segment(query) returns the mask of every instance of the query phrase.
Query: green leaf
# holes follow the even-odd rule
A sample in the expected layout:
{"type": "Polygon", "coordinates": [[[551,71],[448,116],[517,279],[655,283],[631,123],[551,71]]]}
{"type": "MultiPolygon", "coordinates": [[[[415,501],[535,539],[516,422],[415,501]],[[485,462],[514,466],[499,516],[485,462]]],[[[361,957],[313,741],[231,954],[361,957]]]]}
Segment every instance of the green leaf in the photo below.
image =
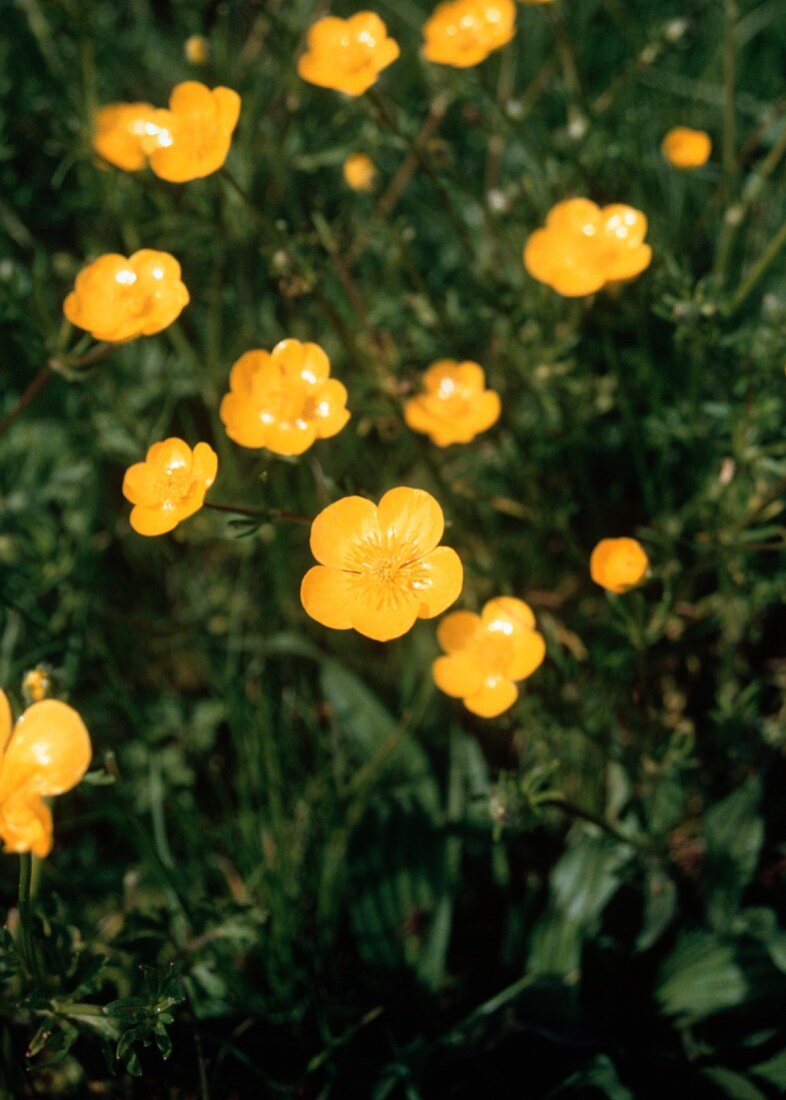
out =
{"type": "Polygon", "coordinates": [[[614,1064],[610,1058],[605,1055],[597,1055],[592,1060],[589,1065],[572,1076],[556,1091],[549,1095],[556,1096],[568,1095],[576,1089],[581,1091],[583,1095],[586,1088],[593,1088],[602,1091],[609,1100],[635,1100],[634,1093],[620,1081],[614,1064]]]}
{"type": "Polygon", "coordinates": [[[763,821],[757,812],[761,798],[761,780],[754,775],[728,796],[710,808],[705,817],[704,837],[706,848],[704,874],[707,914],[710,925],[720,932],[729,928],[738,912],[742,893],[756,870],[764,835],[763,821]]]}
{"type": "Polygon", "coordinates": [[[723,1067],[712,1067],[702,1071],[704,1077],[710,1080],[728,1096],[734,1100],[767,1100],[767,1095],[757,1088],[747,1077],[723,1067]]]}
{"type": "Polygon", "coordinates": [[[683,934],[661,968],[659,984],[656,989],[656,997],[665,1013],[687,1021],[700,1019],[742,1003],[748,991],[748,984],[742,970],[736,961],[734,946],[703,930],[683,934]]]}

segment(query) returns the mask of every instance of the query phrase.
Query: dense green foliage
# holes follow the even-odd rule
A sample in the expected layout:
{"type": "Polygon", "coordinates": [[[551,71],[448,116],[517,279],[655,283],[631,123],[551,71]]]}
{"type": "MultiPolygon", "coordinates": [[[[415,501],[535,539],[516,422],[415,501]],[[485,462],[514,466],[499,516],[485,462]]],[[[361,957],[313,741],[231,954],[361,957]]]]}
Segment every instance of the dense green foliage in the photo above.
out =
{"type": "Polygon", "coordinates": [[[785,535],[786,251],[778,251],[784,220],[786,17],[782,0],[568,0],[519,10],[516,42],[464,73],[425,63],[418,54],[429,0],[373,0],[403,50],[374,95],[352,100],[302,83],[293,67],[307,26],[328,5],[309,0],[203,3],[193,0],[5,0],[0,58],[0,302],[4,414],[50,359],[62,368],[0,437],[0,683],[20,709],[23,673],[42,661],[90,727],[96,753],[91,777],[56,805],[54,853],[36,869],[35,932],[45,974],[40,984],[23,971],[13,938],[18,857],[2,856],[0,889],[11,916],[0,946],[0,1096],[83,1095],[92,1081],[109,1096],[506,1097],[778,1097],[786,1085],[786,765],[785,535]],[[310,562],[307,527],[202,513],[162,539],[135,536],[120,489],[124,469],[166,434],[211,441],[221,457],[213,501],[313,514],[339,496],[409,485],[430,489],[442,504],[466,571],[463,608],[505,592],[529,600],[548,641],[548,658],[508,715],[484,723],[432,686],[433,622],[386,646],[316,626],[300,608],[298,585],[310,562]],[[289,336],[321,342],[350,393],[351,424],[295,461],[242,450],[229,442],[216,413],[234,359],[289,336]],[[164,106],[173,83],[189,77],[236,88],[244,106],[227,167],[256,210],[222,173],[182,186],[101,166],[90,148],[91,114],[100,103],[146,99],[164,106]],[[634,204],[649,216],[654,263],[637,281],[585,300],[566,301],[525,274],[521,246],[556,200],[575,195],[634,204]],[[169,250],[180,260],[192,302],[171,329],[120,347],[90,370],[67,370],[87,341],[62,323],[62,301],[87,259],[143,246],[169,250]],[[502,421],[470,445],[441,450],[403,427],[400,403],[432,360],[476,358],[503,399],[502,421]],[[586,562],[597,539],[625,533],[642,539],[654,567],[646,585],[621,599],[591,583],[586,562]],[[716,147],[706,168],[676,173],[658,152],[664,131],[680,123],[708,129],[716,147]],[[371,154],[382,178],[376,196],[349,191],[340,166],[356,150],[371,154]],[[183,41],[206,32],[212,58],[199,69],[184,60],[183,41]],[[392,210],[376,204],[405,161],[412,170],[392,210]]]}

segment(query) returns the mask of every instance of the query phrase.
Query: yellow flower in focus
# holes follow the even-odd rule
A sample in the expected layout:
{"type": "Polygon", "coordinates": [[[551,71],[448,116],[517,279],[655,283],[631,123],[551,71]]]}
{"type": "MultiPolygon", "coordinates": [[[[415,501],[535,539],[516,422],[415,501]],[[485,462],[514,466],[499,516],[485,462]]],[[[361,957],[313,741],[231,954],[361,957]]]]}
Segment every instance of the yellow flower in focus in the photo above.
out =
{"type": "Polygon", "coordinates": [[[375,83],[380,72],[399,58],[400,51],[397,42],[388,36],[385,23],[374,12],[362,11],[346,19],[330,16],[318,20],[309,30],[307,38],[307,52],[299,58],[297,66],[300,76],[309,83],[343,92],[352,96],[360,96],[375,83]]]}
{"type": "Polygon", "coordinates": [[[188,37],[184,44],[184,53],[187,61],[192,64],[197,65],[201,65],[207,62],[209,55],[209,44],[207,38],[201,35],[195,34],[188,37]]]}
{"type": "Polygon", "coordinates": [[[452,612],[438,625],[437,638],[446,655],[438,658],[433,665],[433,677],[438,688],[452,697],[461,698],[469,711],[481,717],[490,718],[498,716],[514,704],[519,694],[516,684],[532,675],[543,662],[546,650],[544,639],[537,630],[534,614],[526,602],[510,597],[498,597],[487,602],[480,615],[465,611],[452,612]]]}
{"type": "Polygon", "coordinates": [[[30,703],[42,702],[51,691],[51,678],[47,667],[40,665],[26,672],[22,685],[22,690],[26,700],[30,703]]]}
{"type": "Polygon", "coordinates": [[[661,145],[661,151],[668,162],[674,167],[680,169],[688,169],[703,166],[709,159],[712,147],[710,136],[704,131],[681,127],[677,127],[669,131],[665,136],[661,145]]]}
{"type": "Polygon", "coordinates": [[[9,702],[4,692],[0,691],[0,836],[7,851],[17,853],[31,852],[40,857],[48,856],[53,844],[52,814],[43,798],[62,794],[78,784],[88,768],[93,752],[87,729],[76,711],[62,702],[50,699],[35,703],[26,710],[14,726],[9,702]]]}
{"type": "Polygon", "coordinates": [[[90,332],[97,341],[122,342],[144,335],[151,335],[162,331],[176,319],[189,301],[189,294],[181,279],[181,266],[169,253],[143,249],[127,258],[119,254],[107,254],[100,257],[81,271],[77,276],[74,289],[65,299],[64,312],[67,319],[74,325],[90,332]]]}
{"type": "Polygon", "coordinates": [[[171,531],[181,522],[202,508],[207,490],[211,487],[216,477],[218,465],[217,455],[207,443],[198,443],[193,450],[181,439],[174,437],[152,445],[148,450],[145,461],[131,466],[126,472],[122,488],[124,496],[134,505],[130,515],[131,526],[138,533],[145,536],[157,536],[171,531]]]}
{"type": "Polygon", "coordinates": [[[181,183],[208,176],[223,166],[230,148],[232,135],[238,122],[241,105],[240,96],[233,90],[220,86],[212,90],[197,81],[187,81],[176,86],[171,94],[165,121],[165,132],[159,135],[157,146],[150,156],[150,167],[157,176],[170,182],[181,183]]]}
{"type": "Polygon", "coordinates": [[[346,409],[347,391],[339,381],[330,378],[330,362],[323,349],[316,344],[289,339],[281,342],[270,352],[257,348],[244,354],[233,366],[230,375],[230,391],[221,401],[220,414],[230,438],[246,448],[264,448],[281,455],[301,455],[319,438],[329,438],[341,431],[351,417],[346,409]]]}
{"type": "Polygon", "coordinates": [[[96,116],[93,138],[93,148],[104,160],[126,171],[135,171],[144,168],[149,156],[157,146],[160,138],[166,133],[167,114],[146,102],[110,104],[100,109],[96,116]]]}
{"type": "Polygon", "coordinates": [[[301,601],[306,612],[320,624],[338,630],[355,629],[358,633],[378,641],[387,641],[407,633],[418,618],[434,618],[459,597],[463,582],[463,567],[455,550],[438,545],[444,532],[444,516],[439,504],[428,492],[401,486],[384,494],[378,505],[358,496],[346,497],[325,508],[313,521],[310,542],[312,553],[320,564],[307,571],[301,586],[301,601]]]}
{"type": "Polygon", "coordinates": [[[603,539],[596,546],[592,552],[590,560],[590,573],[594,582],[611,592],[621,594],[640,583],[649,569],[649,559],[642,545],[635,539],[624,537],[612,539],[603,539]]]}
{"type": "Polygon", "coordinates": [[[532,233],[526,243],[523,262],[530,275],[567,297],[585,296],[596,292],[608,283],[634,278],[650,265],[651,247],[643,242],[647,231],[647,217],[641,212],[624,204],[613,204],[600,208],[590,200],[579,198],[560,202],[549,212],[545,227],[532,233]]]}
{"type": "Polygon", "coordinates": [[[485,389],[485,373],[477,363],[468,361],[460,363],[452,360],[440,360],[431,365],[423,374],[423,392],[407,401],[404,409],[406,424],[415,431],[426,433],[437,446],[444,447],[454,443],[467,443],[494,424],[500,416],[501,404],[499,396],[495,391],[485,389]]]}
{"type": "Polygon", "coordinates": [[[355,190],[369,191],[373,188],[377,174],[375,166],[370,157],[362,153],[355,153],[346,158],[343,167],[343,176],[348,186],[355,190]]]}
{"type": "Polygon", "coordinates": [[[424,26],[424,55],[429,61],[461,68],[472,67],[482,62],[495,50],[507,44],[514,37],[516,13],[514,0],[449,0],[438,5],[424,26]]]}

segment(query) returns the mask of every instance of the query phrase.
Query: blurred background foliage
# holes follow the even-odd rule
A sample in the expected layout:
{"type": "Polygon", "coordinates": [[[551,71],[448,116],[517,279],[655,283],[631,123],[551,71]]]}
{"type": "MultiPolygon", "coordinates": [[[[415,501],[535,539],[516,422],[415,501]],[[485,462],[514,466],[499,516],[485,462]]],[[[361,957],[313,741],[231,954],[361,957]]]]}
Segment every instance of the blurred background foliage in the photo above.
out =
{"type": "MultiPolygon", "coordinates": [[[[24,671],[42,662],[90,727],[96,752],[92,781],[57,802],[54,853],[36,870],[36,924],[47,976],[41,986],[26,980],[9,931],[0,939],[1,1095],[401,1097],[556,1096],[770,1098],[786,1088],[786,770],[783,480],[786,476],[786,255],[775,248],[786,217],[786,11],[781,0],[569,0],[519,8],[517,40],[476,70],[430,66],[418,56],[427,0],[374,0],[403,53],[372,95],[355,101],[303,84],[293,67],[307,26],[329,6],[318,1],[4,0],[0,63],[0,294],[3,413],[45,364],[78,345],[61,305],[79,268],[101,252],[164,248],[180,259],[192,302],[174,327],[123,347],[74,381],[57,375],[0,437],[0,682],[20,707],[24,671]],[[466,568],[464,608],[503,592],[528,599],[548,640],[548,658],[512,711],[494,722],[475,720],[432,686],[433,623],[387,646],[318,628],[299,607],[299,581],[311,561],[304,528],[202,513],[168,537],[147,541],[131,533],[120,489],[124,468],[167,433],[211,441],[222,460],[213,501],[315,512],[340,495],[414,484],[438,496],[466,568]],[[350,393],[351,425],[295,462],[239,449],[228,441],[216,413],[234,359],[289,336],[321,342],[350,393]],[[220,174],[182,187],[102,166],[90,150],[91,115],[101,103],[146,99],[163,106],[174,83],[189,78],[236,88],[244,105],[227,166],[251,203],[220,174]],[[654,263],[635,283],[578,302],[562,299],[523,272],[521,246],[558,199],[629,202],[648,214],[654,263]],[[476,358],[503,399],[502,421],[472,445],[440,451],[403,427],[400,404],[431,360],[476,358]],[[654,564],[648,584],[620,600],[589,581],[587,557],[599,537],[636,533],[654,564]],[[709,130],[715,154],[702,170],[674,172],[658,152],[665,131],[680,123],[709,130]],[[381,183],[374,195],[349,192],[340,173],[345,156],[362,150],[376,161],[381,183]],[[183,43],[194,32],[208,36],[207,65],[188,64],[183,43]]],[[[18,860],[4,856],[0,884],[13,929],[18,860]]]]}

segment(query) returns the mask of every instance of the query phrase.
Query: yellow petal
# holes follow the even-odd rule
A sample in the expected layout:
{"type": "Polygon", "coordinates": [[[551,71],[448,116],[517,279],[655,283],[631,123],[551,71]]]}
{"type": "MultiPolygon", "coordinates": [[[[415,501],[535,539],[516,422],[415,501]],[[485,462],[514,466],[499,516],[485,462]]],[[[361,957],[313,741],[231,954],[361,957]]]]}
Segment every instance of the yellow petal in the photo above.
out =
{"type": "Polygon", "coordinates": [[[422,490],[404,487],[389,490],[381,499],[378,508],[380,529],[387,544],[399,548],[404,560],[413,561],[426,555],[438,545],[444,531],[444,515],[439,504],[432,495],[422,490]]]}
{"type": "Polygon", "coordinates": [[[458,652],[436,659],[432,667],[433,678],[437,687],[446,694],[455,698],[463,698],[467,695],[475,695],[483,686],[483,673],[470,650],[463,652],[458,652]]]}
{"type": "Polygon", "coordinates": [[[546,647],[544,637],[537,630],[530,630],[523,637],[512,640],[510,657],[504,666],[504,671],[511,680],[516,681],[525,679],[532,675],[540,666],[543,662],[546,654],[546,647]]]}
{"type": "Polygon", "coordinates": [[[10,738],[13,726],[13,718],[9,700],[4,691],[0,690],[0,753],[3,752],[10,738]]]}
{"type": "Polygon", "coordinates": [[[198,442],[193,450],[192,463],[192,474],[199,483],[203,489],[207,489],[214,483],[218,468],[218,458],[216,452],[207,443],[198,442]]]}
{"type": "Polygon", "coordinates": [[[178,524],[182,517],[179,509],[168,504],[160,507],[149,507],[138,505],[132,509],[129,519],[132,528],[139,534],[149,537],[157,536],[172,531],[178,524]]]}
{"type": "Polygon", "coordinates": [[[324,566],[314,566],[306,573],[301,584],[300,596],[302,605],[309,616],[321,624],[332,629],[344,630],[352,628],[352,613],[353,596],[351,575],[339,569],[328,568],[324,566]]]}
{"type": "Polygon", "coordinates": [[[155,480],[155,471],[145,461],[133,465],[127,469],[123,480],[122,491],[126,499],[133,504],[139,504],[153,507],[159,499],[159,492],[156,487],[155,480]]]}
{"type": "Polygon", "coordinates": [[[377,641],[388,641],[401,636],[410,630],[418,617],[418,602],[416,598],[404,596],[397,592],[392,592],[390,585],[382,581],[375,583],[366,580],[361,590],[362,596],[356,595],[352,612],[352,627],[363,635],[377,641]]]}
{"type": "Polygon", "coordinates": [[[487,602],[483,609],[481,617],[486,629],[512,635],[531,631],[536,625],[535,616],[528,604],[521,600],[511,597],[497,597],[487,602]]]}
{"type": "Polygon", "coordinates": [[[16,723],[12,737],[5,754],[0,786],[4,794],[27,787],[44,795],[56,795],[71,789],[81,780],[91,760],[92,750],[88,732],[79,714],[71,707],[57,700],[44,700],[29,707],[16,723]]]}
{"type": "Polygon", "coordinates": [[[380,544],[380,534],[377,506],[370,501],[358,496],[349,496],[330,505],[317,515],[312,524],[310,542],[312,552],[317,561],[324,565],[336,568],[356,569],[359,565],[358,557],[365,543],[374,548],[380,544]]]}
{"type": "Polygon", "coordinates": [[[34,791],[25,790],[5,801],[0,808],[0,836],[7,852],[20,853],[31,852],[40,858],[46,857],[51,850],[53,840],[52,813],[39,794],[34,791]]]}
{"type": "Polygon", "coordinates": [[[419,559],[406,570],[411,576],[409,587],[419,602],[418,618],[433,618],[447,609],[460,595],[463,584],[463,567],[459,556],[453,549],[441,546],[419,559]]]}
{"type": "Polygon", "coordinates": [[[469,711],[481,717],[488,718],[496,717],[511,707],[518,698],[518,689],[512,681],[503,677],[489,677],[478,692],[464,698],[464,703],[469,711]]]}
{"type": "Polygon", "coordinates": [[[445,653],[450,654],[467,647],[479,636],[482,624],[479,616],[474,613],[466,611],[456,611],[446,616],[440,623],[437,630],[437,640],[445,653]]]}
{"type": "Polygon", "coordinates": [[[276,454],[295,456],[302,454],[313,444],[316,437],[316,433],[313,425],[305,421],[284,422],[278,421],[268,425],[266,436],[265,447],[276,454]]]}

